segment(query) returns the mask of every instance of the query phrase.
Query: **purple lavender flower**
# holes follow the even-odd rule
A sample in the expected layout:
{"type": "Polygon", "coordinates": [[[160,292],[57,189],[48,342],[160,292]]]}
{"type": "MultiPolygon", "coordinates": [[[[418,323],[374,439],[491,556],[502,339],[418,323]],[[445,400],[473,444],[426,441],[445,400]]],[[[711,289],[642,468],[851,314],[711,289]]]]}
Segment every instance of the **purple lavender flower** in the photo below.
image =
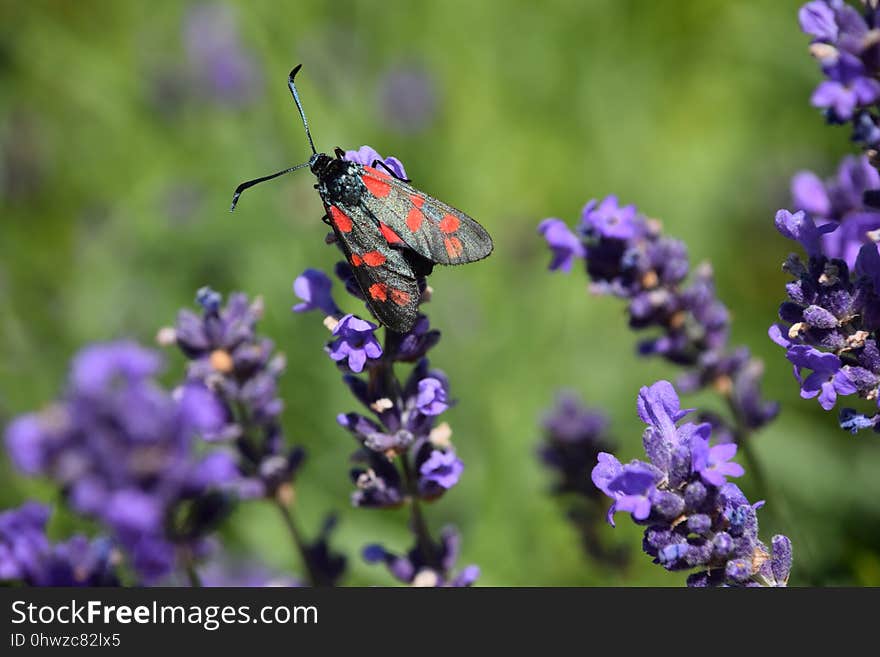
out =
{"type": "Polygon", "coordinates": [[[816,226],[812,218],[805,215],[804,211],[799,211],[793,214],[784,209],[777,212],[775,220],[777,229],[783,236],[799,242],[809,255],[815,255],[821,252],[821,236],[835,229],[834,224],[826,224],[820,227],[816,226]]]}
{"type": "Polygon", "coordinates": [[[880,84],[877,80],[880,50],[874,32],[878,26],[878,16],[873,3],[866,3],[862,14],[843,0],[817,0],[803,5],[798,16],[801,29],[812,38],[810,50],[819,63],[827,79],[818,85],[811,98],[812,105],[824,110],[829,123],[852,123],[854,140],[869,148],[876,146],[880,135],[877,125],[876,103],[880,98],[880,84]]]}
{"type": "Polygon", "coordinates": [[[21,507],[0,512],[0,582],[7,583],[17,581],[32,586],[117,586],[119,582],[115,570],[115,559],[111,541],[104,539],[90,540],[84,536],[77,535],[63,542],[52,544],[44,533],[50,512],[47,506],[34,502],[26,502],[21,507]]]}
{"type": "Polygon", "coordinates": [[[560,270],[566,272],[570,271],[575,258],[584,258],[585,250],[580,241],[561,219],[549,218],[542,221],[538,227],[538,232],[543,235],[554,256],[548,268],[552,271],[560,270]]]}
{"type": "Polygon", "coordinates": [[[361,373],[368,360],[376,360],[382,356],[382,348],[374,334],[377,325],[350,314],[343,317],[331,331],[335,339],[328,344],[326,350],[331,359],[337,362],[346,361],[348,369],[355,373],[361,373]]]}
{"type": "MultiPolygon", "coordinates": [[[[800,385],[802,398],[817,398],[823,409],[832,410],[839,395],[856,395],[873,400],[877,398],[880,381],[880,361],[876,357],[876,331],[880,325],[880,305],[877,291],[880,284],[880,256],[875,238],[880,225],[880,214],[863,203],[865,193],[880,185],[880,176],[866,158],[847,157],[841,164],[835,177],[824,182],[811,172],[800,172],[792,182],[792,196],[798,212],[793,215],[785,210],[778,211],[776,223],[783,234],[800,242],[810,258],[806,264],[795,254],[790,255],[782,267],[795,279],[786,286],[788,298],[779,308],[781,323],[770,327],[769,334],[772,340],[786,349],[786,357],[794,366],[794,374],[800,385]],[[804,377],[803,370],[813,371],[804,377]]],[[[840,417],[841,426],[850,431],[876,427],[873,418],[845,408],[840,417]]]]}
{"type": "MultiPolygon", "coordinates": [[[[223,428],[205,436],[215,443],[231,443],[235,447],[237,467],[241,473],[235,489],[239,496],[245,498],[261,497],[272,501],[288,527],[307,570],[307,581],[315,586],[334,585],[344,572],[345,560],[329,550],[328,539],[331,522],[311,544],[303,539],[293,516],[294,480],[306,456],[303,448],[287,446],[279,417],[283,406],[277,391],[278,381],[285,368],[284,355],[274,353],[274,344],[257,333],[257,326],[264,308],[260,299],[251,301],[242,293],[231,294],[225,306],[221,295],[208,287],[197,292],[197,301],[202,309],[201,316],[189,310],[181,310],[175,328],[160,331],[160,341],[176,344],[190,360],[186,378],[212,390],[220,404],[223,416],[223,428]]],[[[294,310],[319,308],[331,315],[337,312],[330,291],[331,281],[316,270],[307,270],[294,285],[294,290],[307,301],[294,310]]]]}
{"type": "Polygon", "coordinates": [[[305,312],[319,308],[326,315],[331,316],[341,314],[331,294],[332,281],[325,273],[313,269],[307,269],[294,281],[293,288],[296,295],[304,301],[292,307],[294,312],[305,312]]]}
{"type": "Polygon", "coordinates": [[[880,212],[864,203],[865,193],[880,188],[880,175],[865,156],[858,157],[848,156],[842,160],[835,177],[823,181],[814,173],[807,171],[800,172],[792,178],[791,190],[793,206],[800,211],[793,215],[782,209],[777,215],[777,228],[780,216],[802,216],[808,239],[796,236],[789,230],[779,230],[787,237],[798,240],[810,256],[818,255],[845,260],[850,269],[854,268],[856,259],[862,246],[876,243],[874,232],[880,229],[880,212]]]}
{"type": "Polygon", "coordinates": [[[456,485],[464,469],[462,461],[451,451],[432,450],[428,458],[419,466],[419,483],[420,491],[423,496],[430,496],[432,491],[447,491],[456,485]]]}
{"type": "MultiPolygon", "coordinates": [[[[422,503],[435,501],[457,485],[464,468],[450,440],[451,430],[447,424],[437,422],[451,405],[448,381],[442,372],[430,368],[427,354],[439,340],[440,332],[431,329],[427,316],[420,314],[412,329],[406,334],[385,330],[383,346],[379,343],[377,325],[347,313],[337,320],[335,311],[324,323],[332,332],[332,339],[324,349],[341,367],[344,383],[369,415],[353,412],[339,414],[336,421],[357,440],[358,446],[350,476],[355,486],[351,499],[354,507],[384,509],[407,506],[411,514],[411,524],[416,546],[408,558],[398,558],[375,546],[364,551],[368,562],[385,561],[393,569],[399,567],[396,577],[409,584],[430,580],[433,584],[446,585],[456,582],[470,583],[477,577],[474,569],[466,569],[458,578],[451,574],[454,558],[449,562],[452,539],[442,539],[438,545],[432,537],[422,510],[422,503]],[[415,363],[405,380],[400,380],[394,366],[399,363],[415,363]]],[[[400,178],[406,176],[403,166],[395,157],[382,158],[373,148],[365,146],[357,151],[348,151],[345,158],[368,166],[378,159],[400,178]]],[[[346,262],[337,264],[336,273],[358,305],[365,302],[352,280],[351,268],[346,262]]],[[[425,277],[419,276],[422,304],[431,296],[425,277]]],[[[323,281],[320,295],[327,299],[330,293],[323,281]]],[[[319,279],[312,273],[311,281],[319,279]]]]}
{"type": "Polygon", "coordinates": [[[608,419],[602,412],[584,407],[573,393],[563,392],[558,395],[556,406],[546,414],[543,421],[544,441],[539,448],[539,455],[542,461],[559,475],[559,479],[554,488],[558,492],[576,492],[585,496],[596,496],[598,490],[588,482],[589,474],[599,452],[611,450],[613,444],[607,434],[608,428],[608,419]]]}
{"type": "Polygon", "coordinates": [[[795,365],[795,376],[801,384],[801,397],[807,400],[818,396],[820,404],[825,411],[830,410],[835,406],[837,394],[848,395],[856,393],[858,389],[849,378],[846,371],[842,369],[842,362],[837,356],[831,353],[822,352],[806,345],[795,345],[788,349],[786,357],[795,365]],[[801,374],[803,369],[810,369],[814,371],[804,379],[801,374]]]}
{"type": "Polygon", "coordinates": [[[691,443],[692,459],[692,466],[706,484],[717,486],[723,486],[726,482],[726,477],[738,477],[744,474],[743,466],[731,461],[737,451],[737,446],[731,443],[721,444],[710,447],[708,441],[695,440],[691,443]]]}
{"type": "Polygon", "coordinates": [[[423,546],[417,545],[407,552],[406,556],[400,556],[388,551],[380,545],[368,545],[363,552],[364,559],[370,563],[383,562],[394,577],[405,584],[416,587],[468,587],[474,584],[480,573],[479,567],[472,565],[467,566],[458,573],[454,572],[460,549],[460,536],[454,527],[446,527],[441,533],[439,542],[431,544],[430,558],[426,557],[423,546]]]}
{"type": "Polygon", "coordinates": [[[791,566],[791,543],[785,536],[774,536],[770,549],[758,539],[757,505],[751,505],[739,489],[725,478],[743,475],[743,469],[731,461],[738,447],[731,443],[709,447],[711,425],[681,422],[691,411],[681,410],[677,394],[669,382],[660,381],[639,391],[638,414],[647,425],[643,440],[649,462],[636,460],[623,465],[611,454],[599,453],[591,480],[613,501],[607,520],[613,525],[613,514],[618,511],[629,512],[634,522],[645,526],[643,546],[646,553],[667,570],[698,570],[687,581],[689,586],[747,585],[786,586],[791,566]]]}
{"type": "Polygon", "coordinates": [[[161,389],[153,379],[162,362],[156,354],[128,341],[89,346],[75,356],[65,397],[43,412],[20,416],[6,430],[6,445],[14,464],[27,474],[48,476],[59,484],[74,511],[100,520],[109,527],[144,581],[154,581],[170,573],[182,556],[200,552],[203,540],[230,510],[230,492],[240,477],[229,453],[218,452],[202,457],[194,453],[196,435],[217,431],[223,419],[214,396],[195,382],[184,386],[172,395],[161,389]]]}
{"type": "Polygon", "coordinates": [[[204,3],[193,7],[186,13],[183,29],[184,43],[195,87],[205,96],[221,102],[236,105],[248,102],[259,96],[262,86],[259,70],[251,54],[242,46],[234,11],[224,4],[204,3]]]}
{"type": "Polygon", "coordinates": [[[866,69],[858,58],[847,53],[840,53],[834,63],[824,67],[824,71],[831,79],[820,83],[811,97],[811,103],[818,108],[828,109],[835,120],[842,122],[852,119],[857,107],[864,107],[872,104],[880,98],[880,82],[868,76],[866,69]]]}
{"type": "MultiPolygon", "coordinates": [[[[592,200],[583,208],[577,239],[559,219],[544,219],[539,228],[554,255],[551,269],[569,269],[575,258],[583,258],[593,292],[617,296],[628,301],[629,324],[634,330],[657,329],[657,334],[641,341],[637,348],[641,355],[657,355],[686,369],[678,384],[689,393],[710,386],[722,393],[731,408],[734,421],[719,429],[738,440],[771,421],[778,412],[778,405],[764,400],[760,393],[761,363],[751,358],[745,347],[730,349],[728,344],[730,316],[725,306],[716,297],[711,267],[705,264],[698,267],[686,285],[690,267],[686,247],[680,242],[662,235],[659,222],[645,218],[633,205],[621,206],[616,197],[610,196],[601,201],[592,200]]],[[[783,225],[801,234],[800,224],[784,217],[783,225]]]]}
{"type": "Polygon", "coordinates": [[[379,86],[379,103],[382,114],[386,117],[388,126],[392,129],[402,133],[411,134],[423,131],[431,122],[437,114],[438,97],[435,80],[421,66],[394,66],[383,76],[379,86]]]}
{"type": "Polygon", "coordinates": [[[401,179],[407,179],[406,172],[402,163],[395,157],[391,156],[384,158],[374,149],[369,146],[365,145],[357,150],[351,150],[345,151],[345,159],[366,166],[371,166],[378,161],[383,163],[397,177],[401,179]]]}

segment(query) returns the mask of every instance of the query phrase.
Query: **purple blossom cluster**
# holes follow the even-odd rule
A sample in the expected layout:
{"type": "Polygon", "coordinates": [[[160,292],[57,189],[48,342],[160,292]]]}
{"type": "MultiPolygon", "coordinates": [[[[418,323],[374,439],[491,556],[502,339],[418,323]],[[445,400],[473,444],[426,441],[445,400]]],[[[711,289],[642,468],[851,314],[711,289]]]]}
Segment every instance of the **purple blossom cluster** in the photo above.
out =
{"type": "MultiPolygon", "coordinates": [[[[794,177],[792,184],[794,213],[784,209],[777,212],[775,224],[781,234],[800,243],[809,258],[805,264],[797,254],[790,254],[782,267],[795,279],[786,286],[788,299],[780,305],[780,322],[771,326],[769,333],[772,340],[786,349],[786,357],[792,364],[804,398],[816,398],[824,410],[833,410],[838,396],[858,395],[876,401],[880,382],[880,354],[877,347],[877,329],[880,325],[880,305],[877,300],[880,287],[880,253],[872,235],[880,226],[880,213],[864,206],[861,200],[865,191],[880,186],[880,176],[865,157],[849,157],[843,161],[835,178],[824,182],[810,172],[801,172],[794,177]]],[[[841,415],[841,425],[852,432],[877,426],[877,414],[867,416],[846,408],[841,415]]]]}
{"type": "Polygon", "coordinates": [[[307,570],[310,584],[323,586],[335,584],[345,571],[345,558],[331,551],[328,540],[335,521],[330,517],[317,539],[309,543],[304,539],[293,517],[294,479],[305,458],[305,451],[299,447],[288,447],[279,419],[283,406],[277,390],[278,380],[285,368],[284,356],[275,352],[273,342],[257,333],[257,325],[263,314],[262,299],[249,300],[243,293],[231,294],[225,305],[220,294],[206,287],[198,291],[196,299],[201,308],[200,314],[187,309],[180,310],[175,327],[160,330],[159,341],[166,344],[176,344],[189,361],[186,378],[190,384],[204,387],[213,393],[220,409],[221,421],[219,428],[204,437],[212,443],[234,446],[237,466],[242,475],[236,486],[239,497],[246,499],[262,498],[270,500],[277,506],[290,530],[307,570]]]}
{"type": "Polygon", "coordinates": [[[228,514],[241,476],[231,455],[223,450],[200,452],[197,437],[218,431],[222,425],[221,410],[211,392],[193,381],[169,393],[154,380],[162,364],[158,354],[130,342],[115,342],[88,346],[74,357],[66,391],[58,401],[42,411],[21,416],[8,426],[4,440],[14,465],[25,474],[47,476],[57,484],[74,512],[102,521],[128,557],[130,566],[144,583],[159,581],[177,567],[188,567],[208,550],[207,537],[228,514]]]}
{"type": "MultiPolygon", "coordinates": [[[[411,330],[403,335],[386,329],[380,342],[377,325],[354,314],[343,312],[332,296],[332,281],[320,271],[309,269],[296,279],[293,290],[302,301],[293,308],[297,312],[320,311],[332,336],[324,349],[342,373],[343,382],[367,412],[342,413],[337,418],[338,423],[352,434],[358,445],[351,476],[355,489],[352,494],[352,504],[357,507],[383,509],[409,506],[415,545],[404,557],[398,557],[376,545],[366,548],[364,555],[369,562],[384,562],[395,577],[409,584],[471,585],[479,571],[472,565],[456,575],[453,571],[458,551],[459,536],[449,528],[437,542],[431,537],[422,510],[422,504],[436,500],[457,484],[464,468],[450,440],[451,431],[446,423],[438,424],[438,418],[452,405],[447,378],[442,372],[431,368],[426,354],[440,339],[440,332],[431,328],[428,317],[422,313],[411,330]],[[395,368],[412,363],[408,377],[399,379],[395,368]]],[[[372,148],[365,146],[357,151],[346,151],[346,159],[368,165],[379,158],[398,175],[406,177],[402,164],[394,158],[383,158],[372,148]]],[[[363,300],[348,263],[343,261],[336,266],[336,275],[353,298],[363,300]]],[[[423,277],[419,282],[424,303],[431,292],[423,277]]]]}
{"type": "Polygon", "coordinates": [[[552,490],[553,494],[565,500],[568,505],[567,517],[578,531],[586,554],[595,559],[616,566],[626,562],[626,553],[620,550],[607,547],[600,538],[600,527],[604,518],[602,506],[604,499],[602,492],[591,482],[590,473],[600,453],[615,450],[615,444],[608,434],[608,418],[601,411],[585,408],[574,394],[566,392],[559,395],[555,407],[545,415],[543,422],[543,440],[538,449],[538,455],[543,464],[556,475],[552,490]]]}
{"type": "Polygon", "coordinates": [[[880,98],[880,41],[877,37],[877,30],[880,25],[880,10],[875,2],[865,2],[860,10],[843,0],[814,0],[801,7],[798,16],[801,29],[811,37],[810,51],[819,63],[826,78],[816,88],[811,98],[813,106],[822,109],[828,122],[834,124],[850,124],[852,128],[852,140],[872,150],[880,144],[880,116],[877,111],[877,102],[880,98]]]}
{"type": "Polygon", "coordinates": [[[792,562],[791,540],[781,535],[773,536],[770,548],[759,540],[757,511],[764,503],[750,504],[739,488],[726,478],[744,475],[744,469],[732,460],[738,449],[734,443],[710,444],[712,428],[709,423],[681,422],[693,409],[680,409],[679,397],[670,382],[660,381],[640,390],[637,407],[639,416],[647,426],[643,435],[643,445],[649,461],[636,460],[624,465],[610,453],[601,452],[591,477],[594,484],[613,501],[606,517],[613,527],[615,512],[629,512],[634,522],[645,526],[643,549],[658,564],[671,571],[690,570],[687,586],[786,586],[792,562]]]}
{"type": "Polygon", "coordinates": [[[116,586],[119,582],[115,569],[117,560],[112,541],[106,538],[90,539],[82,535],[76,535],[64,542],[52,543],[46,535],[46,527],[50,514],[48,506],[35,502],[26,502],[20,507],[0,512],[0,583],[20,582],[32,586],[116,586]]]}
{"type": "MultiPolygon", "coordinates": [[[[880,176],[876,168],[876,147],[880,141],[877,108],[880,92],[877,28],[880,15],[875,3],[868,3],[861,13],[841,0],[813,1],[800,8],[799,18],[802,29],[813,37],[811,52],[819,60],[828,79],[820,84],[813,96],[813,104],[824,108],[831,123],[853,122],[855,140],[868,149],[866,156],[844,158],[833,178],[824,181],[808,170],[795,175],[791,184],[793,212],[782,208],[775,216],[776,229],[787,238],[798,242],[806,253],[807,261],[791,253],[782,266],[794,279],[786,285],[787,299],[779,307],[780,322],[770,327],[769,337],[786,350],[786,358],[791,362],[803,399],[816,398],[825,411],[834,409],[838,397],[855,395],[877,403],[880,380],[880,355],[877,344],[877,330],[880,325],[880,252],[880,214],[873,201],[880,193],[880,176]]],[[[840,427],[855,433],[862,429],[879,429],[880,413],[843,408],[840,413],[840,427]]]]}
{"type": "Polygon", "coordinates": [[[778,404],[766,401],[759,390],[764,366],[751,357],[746,347],[730,348],[728,344],[730,318],[728,310],[716,296],[712,271],[708,264],[699,265],[687,283],[690,266],[686,247],[682,242],[663,235],[659,222],[645,217],[632,205],[621,206],[614,195],[600,201],[591,200],[583,209],[580,223],[574,233],[561,219],[551,218],[543,220],[538,227],[552,253],[551,270],[568,272],[576,260],[584,260],[593,293],[616,296],[628,301],[629,326],[635,330],[658,329],[658,334],[639,342],[639,354],[660,356],[687,369],[677,385],[684,392],[692,392],[711,385],[723,395],[731,409],[733,420],[720,426],[719,438],[739,441],[747,434],[769,423],[778,414],[778,404]]]}

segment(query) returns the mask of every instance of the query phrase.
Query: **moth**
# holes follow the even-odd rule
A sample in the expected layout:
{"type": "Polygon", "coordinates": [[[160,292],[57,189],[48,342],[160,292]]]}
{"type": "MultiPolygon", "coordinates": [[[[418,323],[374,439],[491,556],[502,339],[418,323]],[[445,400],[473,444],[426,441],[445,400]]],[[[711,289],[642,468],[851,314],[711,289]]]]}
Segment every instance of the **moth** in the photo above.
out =
{"type": "Polygon", "coordinates": [[[487,257],[493,251],[493,242],[487,231],[467,214],[411,186],[410,180],[399,177],[379,159],[367,166],[346,160],[342,149],[336,148],[333,156],[317,152],[294,80],[302,65],[298,65],[289,74],[288,85],[300,115],[313,154],[308,161],[272,174],[244,182],[235,189],[230,210],[234,210],[242,192],[255,185],[303,168],[308,167],[317,179],[317,189],[325,208],[323,220],[332,228],[372,314],[393,332],[404,333],[412,328],[417,318],[420,296],[419,279],[430,274],[434,265],[454,265],[470,263],[487,257]]]}

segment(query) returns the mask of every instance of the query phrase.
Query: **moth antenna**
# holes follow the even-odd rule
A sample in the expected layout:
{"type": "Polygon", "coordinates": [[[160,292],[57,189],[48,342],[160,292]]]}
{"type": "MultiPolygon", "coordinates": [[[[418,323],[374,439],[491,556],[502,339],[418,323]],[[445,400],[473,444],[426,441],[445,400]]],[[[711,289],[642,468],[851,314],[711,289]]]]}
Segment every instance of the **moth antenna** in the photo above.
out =
{"type": "Polygon", "coordinates": [[[310,131],[307,119],[301,103],[297,89],[294,82],[295,74],[301,69],[302,65],[298,64],[290,72],[288,80],[288,85],[301,117],[310,146],[313,153],[317,153],[310,131]]]}
{"type": "Polygon", "coordinates": [[[243,191],[253,186],[305,167],[310,165],[311,159],[309,161],[283,170],[272,174],[248,181],[242,183],[235,189],[230,209],[230,212],[233,212],[243,191]]]}

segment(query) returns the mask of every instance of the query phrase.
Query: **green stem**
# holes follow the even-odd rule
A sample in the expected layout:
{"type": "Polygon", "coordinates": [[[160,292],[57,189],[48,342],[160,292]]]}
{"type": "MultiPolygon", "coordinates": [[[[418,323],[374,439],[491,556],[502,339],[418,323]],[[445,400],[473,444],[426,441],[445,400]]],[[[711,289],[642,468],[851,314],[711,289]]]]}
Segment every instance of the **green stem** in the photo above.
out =
{"type": "Polygon", "coordinates": [[[185,562],[185,571],[191,587],[196,588],[202,588],[202,582],[195,567],[195,563],[191,555],[187,555],[185,562]]]}
{"type": "Polygon", "coordinates": [[[307,542],[296,524],[294,516],[290,508],[279,500],[275,500],[274,505],[278,509],[291,537],[295,547],[299,553],[307,574],[309,585],[314,587],[325,585],[319,571],[310,557],[307,542]]]}

